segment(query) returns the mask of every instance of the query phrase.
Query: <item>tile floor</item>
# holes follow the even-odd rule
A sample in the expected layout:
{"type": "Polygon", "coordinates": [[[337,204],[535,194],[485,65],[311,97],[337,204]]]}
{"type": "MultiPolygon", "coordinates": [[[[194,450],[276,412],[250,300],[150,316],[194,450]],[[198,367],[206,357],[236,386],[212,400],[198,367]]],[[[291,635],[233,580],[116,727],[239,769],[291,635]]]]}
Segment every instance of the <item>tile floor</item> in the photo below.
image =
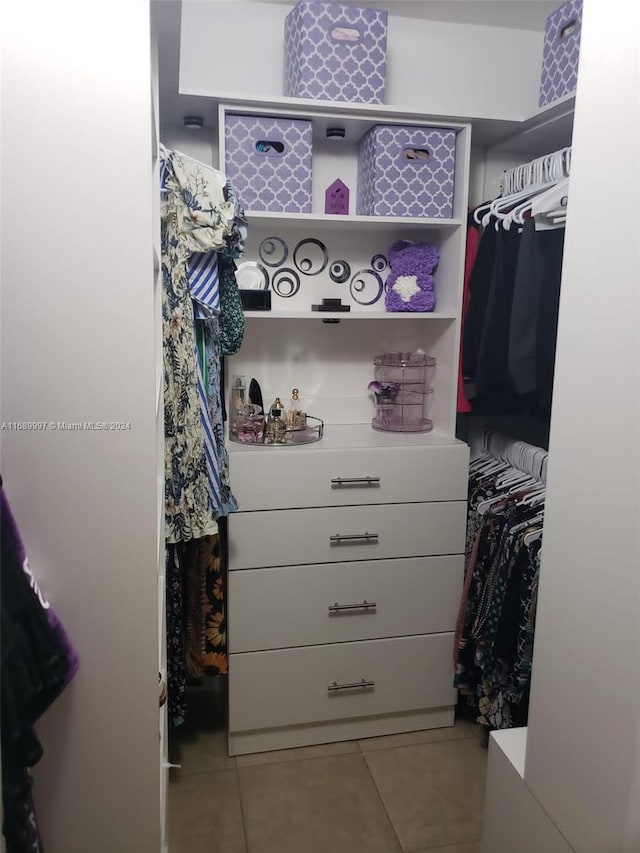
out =
{"type": "Polygon", "coordinates": [[[169,831],[170,853],[382,853],[480,853],[486,752],[480,727],[462,720],[451,728],[229,758],[226,749],[226,734],[222,712],[212,713],[212,694],[194,690],[189,706],[189,724],[173,733],[170,761],[181,764],[181,770],[172,770],[169,793],[169,831]]]}

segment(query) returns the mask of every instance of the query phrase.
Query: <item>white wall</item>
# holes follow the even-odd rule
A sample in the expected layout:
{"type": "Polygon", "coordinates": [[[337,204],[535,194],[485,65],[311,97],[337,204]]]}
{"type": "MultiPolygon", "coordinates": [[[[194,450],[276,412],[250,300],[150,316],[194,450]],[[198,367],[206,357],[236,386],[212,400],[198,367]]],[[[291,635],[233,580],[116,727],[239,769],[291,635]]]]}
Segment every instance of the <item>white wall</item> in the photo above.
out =
{"type": "Polygon", "coordinates": [[[186,130],[182,125],[172,124],[163,124],[160,129],[161,141],[167,148],[178,150],[187,155],[208,165],[218,166],[217,130],[210,127],[205,127],[197,131],[186,130]]]}
{"type": "Polygon", "coordinates": [[[3,21],[2,136],[3,279],[2,288],[2,382],[1,419],[5,421],[130,421],[130,431],[2,432],[3,480],[28,549],[33,570],[79,651],[82,665],[74,681],[38,726],[45,753],[36,770],[35,797],[46,853],[158,853],[160,841],[157,657],[156,495],[149,14],[148,0],[110,0],[109,5],[64,0],[7,4],[3,21]]]}
{"type": "MultiPolygon", "coordinates": [[[[413,19],[390,15],[388,27],[386,103],[419,111],[461,116],[482,116],[519,120],[536,111],[537,107],[543,40],[542,32],[413,19]]],[[[252,3],[241,0],[210,2],[183,0],[182,10],[180,70],[180,92],[281,97],[283,89],[283,44],[284,18],[295,3],[252,3]],[[220,37],[220,32],[241,32],[241,39],[220,37]]]]}
{"type": "Polygon", "coordinates": [[[639,150],[638,115],[638,13],[622,0],[600,3],[587,0],[585,4],[573,147],[570,203],[567,224],[559,324],[541,582],[540,586],[525,778],[532,792],[577,853],[603,853],[640,850],[640,811],[638,803],[640,692],[640,546],[638,528],[640,485],[639,264],[638,245],[639,150]],[[615,43],[615,63],[608,58],[615,43]]]}

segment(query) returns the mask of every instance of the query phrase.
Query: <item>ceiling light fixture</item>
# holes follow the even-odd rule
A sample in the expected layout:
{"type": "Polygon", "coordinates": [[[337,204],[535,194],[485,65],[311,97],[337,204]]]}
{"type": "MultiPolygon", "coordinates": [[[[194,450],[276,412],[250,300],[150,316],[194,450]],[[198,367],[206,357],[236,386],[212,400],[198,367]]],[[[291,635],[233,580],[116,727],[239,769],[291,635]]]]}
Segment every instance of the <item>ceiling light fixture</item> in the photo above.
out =
{"type": "Polygon", "coordinates": [[[183,121],[184,127],[189,130],[199,130],[203,128],[204,124],[204,119],[199,116],[184,116],[183,121]]]}

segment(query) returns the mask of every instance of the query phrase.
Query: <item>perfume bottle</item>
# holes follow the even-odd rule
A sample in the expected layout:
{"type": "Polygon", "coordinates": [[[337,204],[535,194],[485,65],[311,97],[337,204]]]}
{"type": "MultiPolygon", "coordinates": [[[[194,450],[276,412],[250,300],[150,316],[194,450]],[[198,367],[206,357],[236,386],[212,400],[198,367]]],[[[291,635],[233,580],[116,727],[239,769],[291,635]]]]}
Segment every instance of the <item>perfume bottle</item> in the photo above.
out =
{"type": "Polygon", "coordinates": [[[239,431],[238,422],[242,419],[242,415],[246,402],[246,391],[245,376],[238,375],[233,378],[230,395],[230,413],[231,429],[232,435],[237,436],[239,431]]]}
{"type": "Polygon", "coordinates": [[[306,417],[301,408],[300,395],[299,389],[293,388],[291,394],[290,406],[287,412],[286,417],[287,426],[292,429],[298,429],[303,428],[306,424],[306,417]]]}
{"type": "Polygon", "coordinates": [[[279,398],[276,398],[269,412],[269,417],[266,428],[265,435],[265,443],[278,444],[284,444],[286,441],[286,432],[287,428],[285,422],[282,418],[284,408],[279,398]]]}

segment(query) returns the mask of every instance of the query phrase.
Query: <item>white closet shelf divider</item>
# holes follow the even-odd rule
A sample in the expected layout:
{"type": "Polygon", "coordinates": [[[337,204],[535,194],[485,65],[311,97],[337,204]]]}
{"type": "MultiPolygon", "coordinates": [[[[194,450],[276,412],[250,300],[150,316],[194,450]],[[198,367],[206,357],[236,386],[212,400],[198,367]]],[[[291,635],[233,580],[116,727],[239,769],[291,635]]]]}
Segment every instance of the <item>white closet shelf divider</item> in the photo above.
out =
{"type": "Polygon", "coordinates": [[[305,228],[312,227],[325,230],[347,227],[352,230],[364,231],[375,230],[382,230],[386,232],[397,230],[405,231],[409,230],[414,231],[438,229],[453,229],[462,225],[462,218],[432,218],[377,216],[340,215],[317,213],[286,213],[255,211],[246,211],[250,226],[266,226],[272,224],[285,225],[289,228],[305,228]]]}
{"type": "Polygon", "coordinates": [[[294,319],[301,320],[305,319],[320,320],[388,320],[392,321],[399,320],[436,320],[449,321],[456,320],[456,312],[396,312],[357,310],[353,310],[349,312],[318,312],[307,310],[298,311],[290,310],[272,310],[270,311],[244,311],[245,318],[271,319],[294,319]]]}

